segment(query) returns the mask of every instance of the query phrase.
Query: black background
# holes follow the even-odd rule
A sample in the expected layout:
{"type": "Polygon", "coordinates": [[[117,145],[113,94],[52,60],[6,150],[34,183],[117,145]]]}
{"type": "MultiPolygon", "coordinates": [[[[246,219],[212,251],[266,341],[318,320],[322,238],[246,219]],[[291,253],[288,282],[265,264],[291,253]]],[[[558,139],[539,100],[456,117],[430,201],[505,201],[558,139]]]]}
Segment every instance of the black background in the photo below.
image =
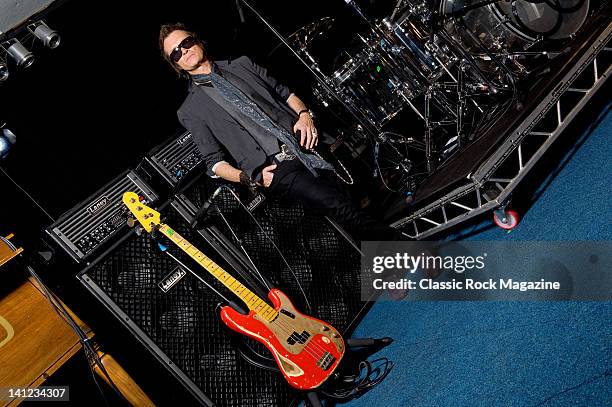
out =
{"type": "MultiPolygon", "coordinates": [[[[0,165],[55,218],[87,197],[127,168],[135,168],[144,153],[181,130],[175,112],[186,92],[186,82],[178,78],[161,58],[157,43],[160,24],[181,21],[207,41],[209,54],[218,59],[249,55],[286,83],[309,103],[311,77],[287,51],[281,49],[269,57],[269,52],[280,43],[247,7],[243,7],[245,22],[241,24],[235,1],[191,1],[177,0],[160,4],[141,1],[62,2],[44,17],[48,25],[59,31],[63,41],[57,49],[49,50],[32,41],[26,43],[37,59],[29,69],[17,70],[12,66],[9,80],[0,84],[0,118],[17,136],[17,142],[10,154],[0,165]]],[[[251,1],[252,5],[277,29],[286,36],[310,22],[326,16],[335,16],[337,29],[332,38],[350,37],[360,24],[348,6],[341,0],[329,1],[316,0],[308,2],[277,2],[251,1]]],[[[0,233],[16,232],[29,240],[38,236],[43,228],[51,223],[5,176],[0,175],[0,233]]],[[[373,15],[391,9],[391,1],[375,3],[362,2],[362,6],[373,15]]],[[[336,44],[326,43],[327,51],[334,53],[336,44]]]]}
{"type": "MultiPolygon", "coordinates": [[[[31,41],[24,44],[37,56],[34,64],[27,69],[18,70],[11,64],[10,79],[0,84],[0,120],[17,135],[17,142],[0,166],[5,171],[56,219],[127,169],[136,167],[144,155],[154,147],[182,131],[176,117],[176,111],[186,93],[187,83],[179,78],[161,57],[158,47],[158,32],[161,24],[181,21],[206,40],[209,54],[218,59],[249,55],[288,85],[309,104],[311,77],[288,52],[281,50],[267,56],[280,43],[252,12],[244,8],[245,23],[241,23],[234,1],[176,1],[159,3],[109,0],[104,2],[63,1],[45,16],[46,23],[60,33],[63,41],[57,49],[51,50],[31,41]]],[[[130,374],[156,402],[167,405],[191,405],[194,401],[176,381],[77,283],[73,276],[77,270],[57,264],[50,267],[36,266],[43,278],[95,331],[97,340],[127,369],[130,374]]],[[[351,37],[360,23],[342,0],[306,2],[251,1],[258,11],[286,36],[310,22],[326,16],[337,17],[339,37],[351,37]]],[[[32,258],[38,250],[43,230],[53,222],[4,175],[0,173],[0,234],[16,233],[16,241],[32,258]]],[[[72,404],[105,405],[80,354],[52,376],[46,385],[70,385],[72,404]]],[[[366,2],[362,5],[372,12],[388,9],[387,2],[376,3],[376,10],[366,2]]],[[[110,405],[116,405],[119,400],[107,387],[104,393],[110,405]]],[[[319,44],[334,55],[334,44],[319,44]]]]}
{"type": "MultiPolygon", "coordinates": [[[[308,103],[311,77],[286,51],[267,56],[279,43],[269,31],[248,9],[244,9],[246,23],[240,23],[234,0],[153,2],[108,0],[103,2],[66,1],[46,17],[47,23],[62,34],[62,44],[55,50],[48,50],[39,45],[32,47],[37,59],[30,69],[17,71],[13,68],[9,80],[0,84],[0,121],[17,134],[17,142],[10,154],[0,165],[56,219],[126,169],[135,167],[146,152],[181,130],[175,113],[186,91],[186,83],[178,78],[161,58],[157,43],[158,30],[161,23],[182,21],[207,40],[209,52],[219,59],[245,54],[251,56],[292,88],[308,103]]],[[[306,2],[259,1],[250,2],[285,36],[308,23],[326,16],[335,17],[338,24],[333,38],[328,39],[327,50],[332,54],[340,52],[344,42],[360,29],[359,23],[343,0],[314,0],[306,2]]],[[[28,250],[51,222],[4,175],[0,173],[0,233],[17,232],[18,242],[28,250]]],[[[133,356],[140,368],[135,377],[142,385],[143,379],[158,376],[144,389],[158,397],[173,397],[178,385],[168,390],[155,384],[170,385],[169,376],[140,351],[133,356]]],[[[377,1],[375,5],[363,0],[359,2],[372,16],[391,10],[392,1],[377,1]]],[[[126,336],[117,335],[115,347],[138,349],[138,345],[126,336]]],[[[73,361],[79,371],[70,375],[81,383],[88,374],[84,361],[73,361]]],[[[560,151],[551,157],[560,156],[571,146],[571,136],[566,143],[554,147],[560,151]]],[[[533,176],[531,182],[536,188],[542,181],[542,177],[533,176]]],[[[540,174],[546,174],[549,165],[542,161],[540,174]]],[[[82,391],[91,395],[95,390],[91,384],[82,391]]],[[[598,104],[592,102],[592,117],[596,117],[598,104]]],[[[106,343],[112,342],[112,330],[107,330],[106,343]]],[[[60,377],[54,384],[68,384],[67,379],[60,377]]],[[[581,124],[585,126],[589,119],[585,117],[581,124]]],[[[130,357],[123,352],[123,360],[130,357]]]]}

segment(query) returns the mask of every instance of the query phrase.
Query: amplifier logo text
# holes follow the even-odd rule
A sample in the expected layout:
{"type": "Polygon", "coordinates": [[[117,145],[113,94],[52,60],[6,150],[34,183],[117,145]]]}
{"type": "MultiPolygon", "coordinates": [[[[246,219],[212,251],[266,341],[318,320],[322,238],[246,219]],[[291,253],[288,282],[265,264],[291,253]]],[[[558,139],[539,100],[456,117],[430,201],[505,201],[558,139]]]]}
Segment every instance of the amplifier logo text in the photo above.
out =
{"type": "Polygon", "coordinates": [[[166,293],[175,285],[187,274],[182,268],[178,266],[168,274],[162,281],[158,283],[159,288],[165,293],[166,293]]]}
{"type": "Polygon", "coordinates": [[[109,205],[110,200],[105,196],[102,196],[87,208],[87,211],[92,215],[109,205]]]}
{"type": "Polygon", "coordinates": [[[247,209],[249,212],[253,212],[258,206],[260,206],[263,201],[264,203],[265,197],[263,194],[259,193],[247,204],[247,209]]]}
{"type": "Polygon", "coordinates": [[[177,142],[179,145],[183,145],[186,142],[191,138],[191,134],[188,134],[183,137],[177,140],[177,142]]]}

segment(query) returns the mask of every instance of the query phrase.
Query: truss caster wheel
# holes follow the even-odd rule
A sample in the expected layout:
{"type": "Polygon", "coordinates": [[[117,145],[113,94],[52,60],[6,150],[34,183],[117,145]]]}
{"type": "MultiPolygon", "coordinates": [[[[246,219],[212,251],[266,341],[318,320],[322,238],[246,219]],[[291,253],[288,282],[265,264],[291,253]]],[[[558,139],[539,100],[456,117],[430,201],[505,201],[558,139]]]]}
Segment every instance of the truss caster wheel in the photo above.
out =
{"type": "Polygon", "coordinates": [[[519,216],[517,212],[512,210],[503,210],[502,209],[494,211],[493,216],[494,223],[499,227],[506,230],[510,230],[517,226],[519,222],[519,216]]]}

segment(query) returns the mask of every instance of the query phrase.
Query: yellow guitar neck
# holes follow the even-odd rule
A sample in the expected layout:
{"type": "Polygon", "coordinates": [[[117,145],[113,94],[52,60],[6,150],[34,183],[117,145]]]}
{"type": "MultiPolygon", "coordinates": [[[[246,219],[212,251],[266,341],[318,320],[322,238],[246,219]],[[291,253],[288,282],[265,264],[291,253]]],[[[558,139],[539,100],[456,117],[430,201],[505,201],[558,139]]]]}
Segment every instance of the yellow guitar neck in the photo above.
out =
{"type": "Polygon", "coordinates": [[[158,231],[161,232],[224,285],[244,302],[250,311],[252,310],[265,319],[271,321],[277,317],[278,313],[270,306],[258,296],[224,270],[212,260],[192,245],[169,226],[161,223],[158,231]]]}

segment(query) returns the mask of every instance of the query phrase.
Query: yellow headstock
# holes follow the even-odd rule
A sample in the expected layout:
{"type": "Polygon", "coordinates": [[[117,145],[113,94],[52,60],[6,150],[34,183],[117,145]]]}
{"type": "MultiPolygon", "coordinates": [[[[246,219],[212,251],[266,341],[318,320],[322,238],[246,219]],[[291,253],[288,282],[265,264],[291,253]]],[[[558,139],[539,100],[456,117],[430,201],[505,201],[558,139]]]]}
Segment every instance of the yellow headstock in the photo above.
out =
{"type": "Polygon", "coordinates": [[[125,192],[122,197],[123,202],[140,223],[148,233],[152,232],[153,228],[160,224],[160,213],[140,202],[138,195],[133,192],[125,192]]]}

